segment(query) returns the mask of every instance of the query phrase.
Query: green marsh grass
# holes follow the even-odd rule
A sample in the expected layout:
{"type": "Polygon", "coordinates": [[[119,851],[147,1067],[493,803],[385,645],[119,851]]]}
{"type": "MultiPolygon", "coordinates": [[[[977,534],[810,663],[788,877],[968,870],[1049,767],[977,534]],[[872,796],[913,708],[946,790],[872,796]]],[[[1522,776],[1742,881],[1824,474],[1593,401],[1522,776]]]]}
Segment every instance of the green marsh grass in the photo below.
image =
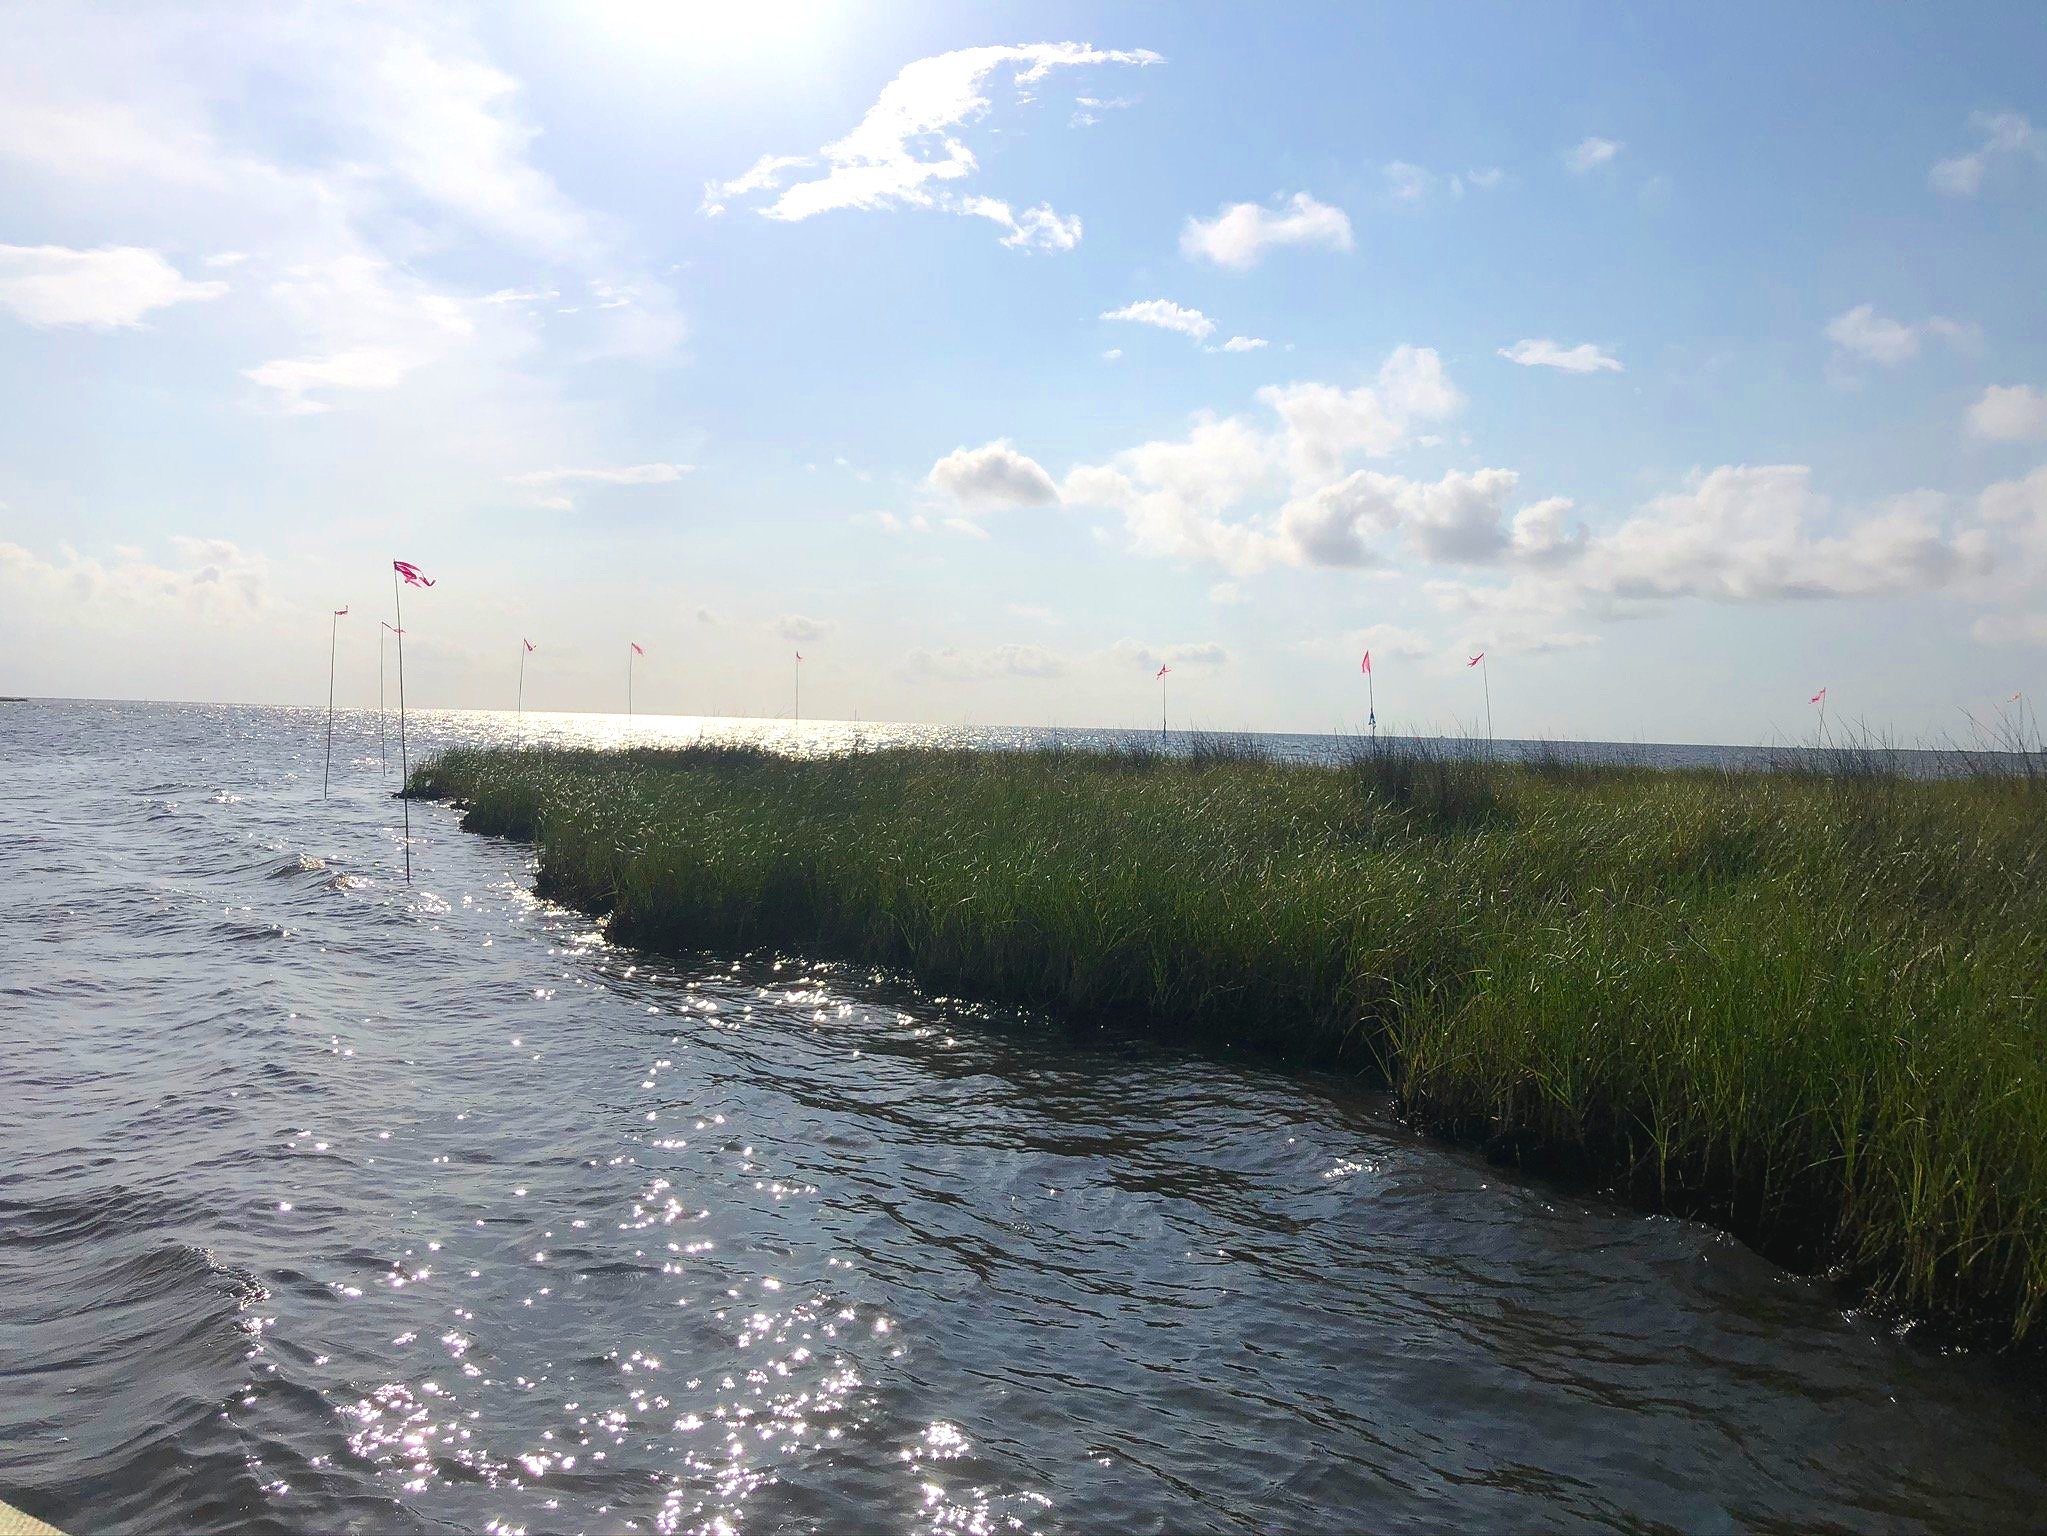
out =
{"type": "Polygon", "coordinates": [[[2002,775],[1916,783],[1860,758],[1833,772],[1716,773],[1575,765],[1555,756],[1517,765],[1402,748],[1359,750],[1345,766],[1282,765],[1224,739],[1177,758],[1154,751],[984,753],[911,749],[800,759],[734,746],[619,752],[451,751],[416,771],[413,792],[463,803],[467,828],[537,842],[543,894],[607,916],[618,939],[666,950],[788,948],[899,967],[928,986],[1366,1070],[1388,1082],[1413,1122],[1518,1160],[1596,1178],[1648,1206],[1712,1219],[1801,1268],[1831,1272],[1881,1306],[2014,1342],[2038,1335],[2047,1281],[2047,780],[2002,775]]]}

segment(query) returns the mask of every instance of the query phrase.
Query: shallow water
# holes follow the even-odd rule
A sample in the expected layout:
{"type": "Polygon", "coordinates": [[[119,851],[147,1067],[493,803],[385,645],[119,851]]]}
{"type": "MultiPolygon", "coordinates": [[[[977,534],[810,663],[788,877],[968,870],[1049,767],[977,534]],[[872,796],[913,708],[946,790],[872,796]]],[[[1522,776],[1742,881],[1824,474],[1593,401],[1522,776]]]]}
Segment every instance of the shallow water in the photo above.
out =
{"type": "MultiPolygon", "coordinates": [[[[609,948],[586,918],[533,901],[529,850],[459,834],[447,808],[416,806],[410,888],[372,715],[342,717],[332,800],[321,801],[320,716],[273,710],[34,703],[0,708],[0,1495],[78,1531],[1264,1531],[1917,1531],[2034,1529],[2047,1502],[2046,1408],[1997,1363],[1904,1342],[1723,1236],[1521,1179],[1403,1131],[1378,1097],[1345,1080],[1057,1030],[851,969],[769,958],[676,962],[609,948]]],[[[413,749],[510,730],[503,716],[413,717],[413,749]]],[[[615,732],[614,722],[528,719],[529,733],[615,732]]]]}

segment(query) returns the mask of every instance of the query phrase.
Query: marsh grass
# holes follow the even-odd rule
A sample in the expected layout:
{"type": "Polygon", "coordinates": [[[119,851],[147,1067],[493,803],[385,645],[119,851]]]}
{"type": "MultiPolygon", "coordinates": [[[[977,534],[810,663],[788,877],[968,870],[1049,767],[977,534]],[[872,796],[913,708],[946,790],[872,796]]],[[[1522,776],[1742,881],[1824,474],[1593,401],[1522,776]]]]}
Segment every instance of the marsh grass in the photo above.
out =
{"type": "Polygon", "coordinates": [[[1718,1220],[1780,1258],[1839,1275],[1880,1305],[2020,1340],[2036,1327],[2047,1296],[2047,780],[2026,773],[1914,782],[1872,754],[1828,772],[1723,773],[1572,764],[1556,754],[1519,765],[1404,745],[1358,748],[1326,768],[1273,763],[1247,743],[1220,741],[1185,754],[897,750],[806,760],[730,745],[629,753],[454,751],[417,770],[414,792],[463,801],[470,829],[537,841],[544,893],[609,917],[619,939],[665,949],[788,947],[901,967],[928,985],[1302,1058],[1354,1063],[1385,1078],[1418,1125],[1486,1143],[1499,1155],[1592,1175],[1649,1206],[1718,1220]]]}

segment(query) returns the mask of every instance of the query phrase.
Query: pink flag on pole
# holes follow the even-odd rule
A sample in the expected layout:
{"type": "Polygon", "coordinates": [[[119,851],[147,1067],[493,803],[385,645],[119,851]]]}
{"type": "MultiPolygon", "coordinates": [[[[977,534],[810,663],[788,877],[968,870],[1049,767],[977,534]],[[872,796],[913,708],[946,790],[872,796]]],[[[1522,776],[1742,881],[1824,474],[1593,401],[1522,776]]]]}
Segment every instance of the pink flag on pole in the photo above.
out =
{"type": "Polygon", "coordinates": [[[637,642],[629,642],[631,652],[636,655],[646,655],[643,649],[637,642]]]}
{"type": "Polygon", "coordinates": [[[1809,702],[1813,704],[1823,704],[1827,695],[1827,689],[1823,686],[1815,695],[1811,696],[1809,702]]]}
{"type": "Polygon", "coordinates": [[[436,584],[432,579],[426,578],[420,570],[410,562],[399,560],[393,560],[393,571],[402,578],[406,584],[423,587],[431,587],[436,584]]]}
{"type": "Polygon", "coordinates": [[[333,616],[337,617],[342,616],[347,616],[349,612],[349,608],[346,606],[339,610],[335,610],[333,616]]]}
{"type": "Polygon", "coordinates": [[[800,663],[804,658],[800,652],[795,652],[795,660],[800,663]]]}
{"type": "Polygon", "coordinates": [[[2022,691],[2012,694],[2006,702],[2019,702],[2024,696],[2022,691]]]}
{"type": "Polygon", "coordinates": [[[1467,661],[1467,667],[1475,667],[1484,661],[1486,653],[1482,651],[1467,661]]]}
{"type": "Polygon", "coordinates": [[[1361,666],[1362,673],[1368,675],[1372,673],[1371,654],[1368,649],[1363,655],[1361,666]]]}
{"type": "Polygon", "coordinates": [[[529,653],[533,652],[537,649],[530,641],[522,639],[522,643],[526,652],[529,653]]]}
{"type": "Polygon", "coordinates": [[[395,634],[402,634],[403,630],[392,625],[387,621],[380,621],[384,629],[395,634]]]}
{"type": "Polygon", "coordinates": [[[1162,664],[1155,675],[1158,678],[1162,678],[1168,674],[1170,670],[1169,666],[1162,664]]]}

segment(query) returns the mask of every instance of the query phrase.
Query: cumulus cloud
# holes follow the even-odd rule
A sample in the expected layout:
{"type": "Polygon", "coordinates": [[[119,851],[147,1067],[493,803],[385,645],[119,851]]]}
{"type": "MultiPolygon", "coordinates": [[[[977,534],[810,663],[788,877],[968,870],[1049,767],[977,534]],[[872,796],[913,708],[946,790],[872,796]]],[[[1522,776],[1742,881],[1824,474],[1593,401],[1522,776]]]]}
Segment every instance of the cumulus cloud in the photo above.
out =
{"type": "Polygon", "coordinates": [[[1239,353],[1259,350],[1267,347],[1269,343],[1266,339],[1237,335],[1233,335],[1218,347],[1210,350],[1226,353],[1239,353]]]}
{"type": "Polygon", "coordinates": [[[1527,338],[1498,350],[1499,356],[1522,366],[1542,366],[1573,373],[1589,373],[1601,371],[1623,372],[1623,365],[1618,359],[1589,342],[1567,348],[1547,338],[1527,338]]]}
{"type": "Polygon", "coordinates": [[[775,621],[774,630],[781,638],[798,642],[814,641],[826,635],[832,627],[830,622],[796,614],[784,614],[775,621]]]}
{"type": "Polygon", "coordinates": [[[703,206],[707,213],[722,213],[729,199],[775,193],[759,210],[769,218],[795,222],[838,209],[929,208],[992,220],[1004,229],[1003,245],[1044,250],[1070,250],[1081,238],[1080,221],[1042,205],[1018,213],[996,198],[962,196],[953,188],[980,169],[976,157],[957,131],[991,110],[985,88],[991,75],[1006,67],[1021,96],[1055,69],[1108,64],[1139,66],[1162,62],[1151,50],[1103,50],[1075,42],[966,48],[919,60],[903,67],[852,131],[810,156],[763,156],[738,177],[707,186],[703,206]],[[795,174],[821,168],[820,176],[795,174]]]}
{"type": "Polygon", "coordinates": [[[1454,172],[1440,173],[1405,161],[1393,161],[1382,167],[1382,173],[1388,194],[1395,202],[1420,203],[1439,191],[1452,199],[1461,198],[1469,188],[1488,192],[1502,183],[1505,174],[1496,167],[1477,168],[1461,173],[1454,172]]]}
{"type": "Polygon", "coordinates": [[[1225,666],[1230,658],[1225,648],[1216,642],[1165,644],[1147,643],[1124,637],[1102,653],[1106,659],[1135,668],[1154,670],[1162,664],[1176,670],[1214,670],[1225,666]]]}
{"type": "Polygon", "coordinates": [[[1992,441],[2022,441],[2047,439],[2047,392],[2028,386],[1989,386],[1970,409],[1967,416],[1968,429],[1973,436],[1992,441]]]}
{"type": "Polygon", "coordinates": [[[1246,270],[1258,264],[1269,248],[1312,244],[1346,252],[1354,247],[1351,221],[1342,210],[1320,202],[1307,192],[1298,192],[1275,209],[1248,202],[1225,206],[1213,220],[1188,219],[1181,236],[1181,250],[1187,258],[1206,260],[1233,270],[1246,270]]]}
{"type": "Polygon", "coordinates": [[[225,281],[189,281],[156,250],[137,247],[109,247],[84,251],[65,247],[0,245],[0,304],[26,323],[40,327],[79,326],[106,329],[138,325],[150,311],[180,303],[215,299],[229,290],[225,281]]]}
{"type": "Polygon", "coordinates": [[[1216,330],[1216,323],[1201,312],[1161,298],[1135,301],[1120,308],[1103,312],[1100,319],[1132,322],[1178,333],[1203,342],[1216,330]]]}
{"type": "Polygon", "coordinates": [[[1623,601],[1693,597],[1727,601],[1863,596],[1931,588],[1987,566],[1987,551],[1978,532],[1951,534],[1943,528],[1939,498],[1905,497],[1834,532],[1833,508],[1814,489],[1806,466],[1723,466],[1696,477],[1685,489],[1652,500],[1640,513],[1586,543],[1578,575],[1587,588],[1623,601]]]}
{"type": "Polygon", "coordinates": [[[1918,323],[1905,323],[1878,313],[1871,304],[1862,304],[1830,320],[1824,332],[1835,347],[1837,363],[1856,362],[1894,368],[1918,356],[1923,340],[1932,336],[1959,348],[1974,347],[1981,339],[1977,327],[1936,315],[1918,323]]]}
{"type": "Polygon", "coordinates": [[[1059,490],[1048,473],[1034,460],[1016,450],[1008,440],[997,440],[976,448],[959,448],[937,461],[927,476],[929,485],[953,498],[964,509],[972,511],[1050,504],[1059,500],[1059,490]]]}
{"type": "Polygon", "coordinates": [[[1582,174],[1611,163],[1624,147],[1620,142],[1597,136],[1587,136],[1565,154],[1565,165],[1575,173],[1582,174]]]}
{"type": "Polygon", "coordinates": [[[143,550],[130,546],[116,546],[106,561],[61,544],[53,557],[41,557],[23,546],[0,540],[0,583],[14,590],[14,602],[35,605],[57,604],[74,617],[79,607],[90,606],[117,624],[142,613],[170,613],[205,621],[243,620],[272,606],[268,560],[227,540],[174,535],[167,540],[172,556],[166,565],[150,560],[143,550]]]}
{"type": "Polygon", "coordinates": [[[1980,138],[1975,149],[1937,162],[1928,175],[1933,189],[1948,196],[1969,197],[1979,193],[1993,164],[2018,159],[2040,160],[2047,157],[2047,139],[2037,132],[2026,116],[2015,111],[1981,112],[1971,115],[1970,124],[1980,138]]]}

